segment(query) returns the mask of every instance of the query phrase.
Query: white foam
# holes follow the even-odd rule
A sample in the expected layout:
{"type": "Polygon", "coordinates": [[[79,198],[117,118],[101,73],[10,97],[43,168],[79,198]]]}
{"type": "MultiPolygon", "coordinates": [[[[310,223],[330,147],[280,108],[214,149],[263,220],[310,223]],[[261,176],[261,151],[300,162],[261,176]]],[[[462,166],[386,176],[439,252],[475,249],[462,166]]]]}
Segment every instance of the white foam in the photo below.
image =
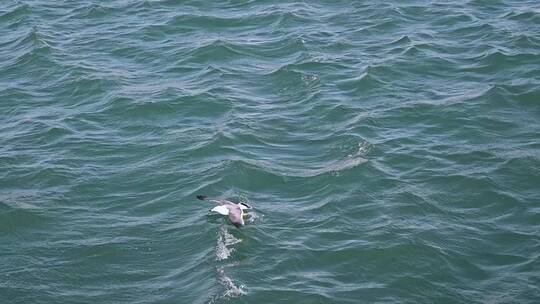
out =
{"type": "Polygon", "coordinates": [[[262,221],[263,215],[260,214],[254,211],[251,211],[247,213],[247,217],[246,219],[248,223],[252,224],[256,222],[258,222],[257,223],[262,221]]]}
{"type": "Polygon", "coordinates": [[[231,254],[235,249],[231,246],[242,241],[241,239],[236,239],[233,235],[229,233],[225,225],[222,225],[219,230],[218,234],[218,238],[216,248],[216,260],[224,260],[229,258],[231,254]]]}
{"type": "MultiPolygon", "coordinates": [[[[246,288],[244,285],[235,283],[232,278],[225,274],[225,268],[235,266],[235,262],[217,267],[217,272],[218,278],[225,291],[213,299],[208,303],[214,303],[214,302],[224,298],[232,298],[247,294],[246,288]]],[[[234,250],[233,244],[234,245],[241,242],[242,240],[235,237],[227,231],[227,225],[222,225],[218,232],[218,238],[216,248],[216,260],[220,261],[228,259],[234,250]]]]}
{"type": "Polygon", "coordinates": [[[228,298],[232,297],[236,297],[247,294],[246,290],[244,285],[236,285],[233,280],[224,273],[224,267],[220,267],[222,268],[218,268],[218,273],[220,280],[222,284],[226,289],[223,294],[223,297],[227,297],[228,298]]]}

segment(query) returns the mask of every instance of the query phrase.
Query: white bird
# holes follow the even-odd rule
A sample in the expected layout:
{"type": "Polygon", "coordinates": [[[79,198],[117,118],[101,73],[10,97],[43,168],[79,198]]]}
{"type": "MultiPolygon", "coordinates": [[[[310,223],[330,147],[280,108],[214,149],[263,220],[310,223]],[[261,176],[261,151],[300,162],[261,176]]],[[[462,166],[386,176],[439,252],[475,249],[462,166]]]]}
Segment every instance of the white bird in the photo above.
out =
{"type": "Polygon", "coordinates": [[[243,217],[245,216],[244,209],[252,209],[252,207],[244,203],[235,203],[228,200],[215,198],[209,198],[206,196],[200,195],[196,195],[197,199],[209,201],[219,205],[210,210],[220,214],[228,216],[232,224],[239,228],[245,225],[243,217]]]}

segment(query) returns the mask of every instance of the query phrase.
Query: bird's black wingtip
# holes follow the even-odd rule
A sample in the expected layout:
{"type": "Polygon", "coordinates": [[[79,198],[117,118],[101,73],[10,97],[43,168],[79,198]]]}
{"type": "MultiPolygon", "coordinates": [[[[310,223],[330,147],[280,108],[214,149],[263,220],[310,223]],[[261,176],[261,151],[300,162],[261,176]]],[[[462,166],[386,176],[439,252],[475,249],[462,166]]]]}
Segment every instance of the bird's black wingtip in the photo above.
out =
{"type": "Polygon", "coordinates": [[[200,200],[204,200],[208,197],[207,196],[201,195],[197,195],[196,198],[200,200]]]}

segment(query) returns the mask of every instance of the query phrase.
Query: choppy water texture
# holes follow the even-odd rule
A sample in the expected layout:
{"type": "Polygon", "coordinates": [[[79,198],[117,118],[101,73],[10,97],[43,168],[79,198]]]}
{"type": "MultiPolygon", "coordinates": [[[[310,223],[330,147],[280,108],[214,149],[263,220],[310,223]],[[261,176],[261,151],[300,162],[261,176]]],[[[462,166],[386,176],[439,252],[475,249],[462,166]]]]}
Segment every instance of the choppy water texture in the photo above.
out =
{"type": "Polygon", "coordinates": [[[0,303],[540,303],[540,4],[536,1],[483,0],[465,1],[171,1],[3,1],[0,7],[0,303]],[[197,193],[245,201],[257,207],[245,229],[235,229],[224,217],[208,214],[212,204],[195,200],[197,193]]]}

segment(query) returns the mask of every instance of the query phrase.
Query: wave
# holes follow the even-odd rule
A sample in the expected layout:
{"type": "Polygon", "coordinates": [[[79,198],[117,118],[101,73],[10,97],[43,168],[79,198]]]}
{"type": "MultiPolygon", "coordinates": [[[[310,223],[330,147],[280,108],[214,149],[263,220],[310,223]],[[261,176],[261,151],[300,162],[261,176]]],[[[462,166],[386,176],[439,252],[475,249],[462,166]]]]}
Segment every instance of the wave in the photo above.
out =
{"type": "Polygon", "coordinates": [[[68,18],[76,20],[87,18],[95,19],[96,18],[104,18],[109,17],[117,12],[122,9],[126,9],[127,8],[112,7],[101,4],[92,3],[92,4],[83,5],[83,6],[72,9],[67,16],[68,18]]]}
{"type": "Polygon", "coordinates": [[[352,77],[336,82],[339,88],[346,91],[350,94],[366,94],[386,87],[390,84],[378,75],[391,74],[398,71],[390,71],[393,69],[389,66],[385,65],[378,65],[374,66],[368,65],[370,66],[365,67],[364,71],[357,76],[352,77]]]}
{"type": "Polygon", "coordinates": [[[337,175],[344,171],[360,166],[368,161],[365,156],[372,147],[368,144],[360,143],[356,153],[347,156],[339,160],[333,160],[321,163],[319,162],[319,168],[295,168],[280,162],[267,159],[262,159],[256,160],[240,157],[234,157],[231,159],[225,161],[230,166],[238,168],[234,170],[242,170],[242,168],[250,168],[264,174],[268,174],[268,173],[277,177],[286,177],[301,178],[314,177],[327,174],[332,174],[337,175]]]}
{"type": "Polygon", "coordinates": [[[2,44],[2,47],[7,47],[10,51],[10,58],[8,57],[2,64],[0,68],[4,69],[4,73],[8,73],[17,68],[28,65],[40,66],[40,64],[47,64],[54,63],[52,56],[51,57],[53,49],[48,41],[46,36],[41,33],[35,25],[33,28],[20,37],[15,38],[11,41],[6,42],[2,44]]]}
{"type": "Polygon", "coordinates": [[[10,10],[0,12],[0,23],[6,23],[8,26],[8,28],[14,28],[18,25],[27,20],[31,13],[30,5],[26,4],[23,4],[15,6],[10,10]]]}
{"type": "Polygon", "coordinates": [[[530,22],[535,25],[536,25],[540,24],[540,11],[528,10],[530,11],[512,11],[502,17],[507,18],[511,20],[522,21],[530,22]]]}

